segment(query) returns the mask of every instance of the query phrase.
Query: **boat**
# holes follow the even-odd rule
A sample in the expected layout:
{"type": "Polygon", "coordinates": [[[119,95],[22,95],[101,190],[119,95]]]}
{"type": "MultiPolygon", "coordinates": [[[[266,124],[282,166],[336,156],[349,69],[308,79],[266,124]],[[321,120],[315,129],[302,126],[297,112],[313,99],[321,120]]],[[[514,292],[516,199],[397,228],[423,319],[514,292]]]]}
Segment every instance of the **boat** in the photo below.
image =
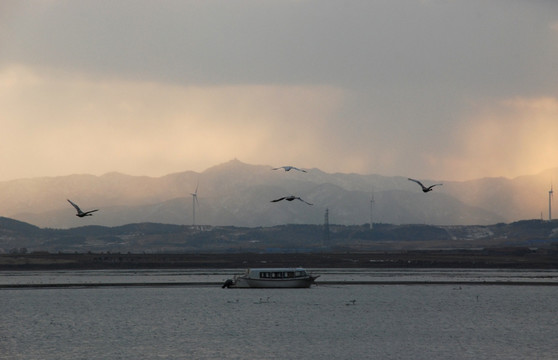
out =
{"type": "Polygon", "coordinates": [[[227,279],[221,288],[306,288],[310,287],[318,276],[312,276],[303,268],[252,268],[247,270],[243,275],[235,275],[233,279],[227,279]]]}

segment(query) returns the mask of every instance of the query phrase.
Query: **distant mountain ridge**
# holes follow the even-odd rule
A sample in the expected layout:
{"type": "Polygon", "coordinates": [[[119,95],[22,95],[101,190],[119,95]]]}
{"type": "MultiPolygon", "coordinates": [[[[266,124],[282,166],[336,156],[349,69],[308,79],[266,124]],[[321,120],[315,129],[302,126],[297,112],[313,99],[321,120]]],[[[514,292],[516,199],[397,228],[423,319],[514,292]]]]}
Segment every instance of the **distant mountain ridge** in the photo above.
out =
{"type": "Polygon", "coordinates": [[[192,194],[198,185],[199,206],[196,210],[196,224],[223,226],[271,226],[287,224],[322,224],[328,208],[330,224],[355,225],[369,223],[371,215],[370,200],[373,195],[372,219],[374,223],[453,225],[483,225],[537,218],[548,215],[548,193],[551,179],[558,178],[558,167],[538,174],[511,179],[501,178],[488,178],[461,182],[424,179],[424,183],[444,182],[444,185],[427,194],[422,193],[419,187],[402,176],[393,176],[326,173],[318,169],[306,169],[307,173],[277,170],[268,165],[250,165],[237,160],[232,160],[200,172],[187,171],[159,177],[133,176],[117,173],[109,173],[101,176],[81,175],[25,179],[0,182],[0,215],[48,228],[68,228],[86,225],[117,226],[132,223],[151,222],[184,225],[191,225],[193,221],[192,194]],[[76,202],[83,210],[97,208],[101,210],[87,219],[78,219],[66,199],[76,202]],[[311,207],[299,201],[271,203],[272,199],[291,194],[299,196],[315,205],[311,207]]]}

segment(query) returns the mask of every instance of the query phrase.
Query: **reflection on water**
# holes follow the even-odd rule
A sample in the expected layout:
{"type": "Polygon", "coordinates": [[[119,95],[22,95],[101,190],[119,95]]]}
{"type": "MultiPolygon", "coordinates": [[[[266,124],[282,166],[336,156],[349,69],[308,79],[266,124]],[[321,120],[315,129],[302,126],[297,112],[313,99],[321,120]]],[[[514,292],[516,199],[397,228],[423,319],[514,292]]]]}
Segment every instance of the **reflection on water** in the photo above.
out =
{"type": "MultiPolygon", "coordinates": [[[[293,359],[556,359],[555,334],[557,330],[558,286],[459,285],[422,285],[320,285],[305,289],[222,289],[218,286],[182,286],[35,288],[0,290],[3,308],[0,324],[0,359],[293,359]]],[[[79,272],[1,273],[2,282],[78,281],[93,282],[109,281],[128,282],[158,279],[192,282],[222,281],[239,270],[186,270],[150,271],[87,271],[79,272]]],[[[315,269],[315,273],[330,281],[342,279],[387,279],[405,277],[409,279],[526,279],[539,281],[556,280],[556,271],[398,270],[315,269]]]]}

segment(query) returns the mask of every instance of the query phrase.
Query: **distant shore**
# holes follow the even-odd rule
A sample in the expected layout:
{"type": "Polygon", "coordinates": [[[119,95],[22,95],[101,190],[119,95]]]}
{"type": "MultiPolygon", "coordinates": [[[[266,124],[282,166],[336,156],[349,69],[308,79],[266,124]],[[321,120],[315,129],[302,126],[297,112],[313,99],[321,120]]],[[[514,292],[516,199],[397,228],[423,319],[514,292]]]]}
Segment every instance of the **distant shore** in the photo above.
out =
{"type": "Polygon", "coordinates": [[[382,252],[311,253],[236,253],[141,254],[88,253],[78,254],[57,253],[5,254],[0,255],[0,270],[46,270],[69,269],[149,269],[212,268],[221,269],[228,268],[273,267],[285,267],[302,266],[308,268],[497,268],[520,269],[558,269],[558,251],[531,251],[523,247],[486,251],[459,250],[382,252]]]}

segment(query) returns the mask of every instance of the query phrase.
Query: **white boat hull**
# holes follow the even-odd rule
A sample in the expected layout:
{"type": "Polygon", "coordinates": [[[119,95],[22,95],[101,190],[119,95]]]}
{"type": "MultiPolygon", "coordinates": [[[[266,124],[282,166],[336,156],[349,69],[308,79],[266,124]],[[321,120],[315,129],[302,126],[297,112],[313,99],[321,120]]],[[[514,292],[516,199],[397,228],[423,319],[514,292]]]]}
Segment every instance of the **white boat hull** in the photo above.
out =
{"type": "Polygon", "coordinates": [[[243,275],[238,275],[233,278],[228,280],[223,284],[222,288],[309,288],[317,277],[309,275],[304,269],[299,268],[295,269],[288,268],[288,269],[279,268],[277,269],[250,269],[243,275]]]}
{"type": "Polygon", "coordinates": [[[242,277],[237,277],[234,281],[232,285],[229,286],[232,288],[307,288],[311,286],[314,282],[314,278],[298,279],[286,279],[276,280],[254,279],[250,279],[242,277]]]}

